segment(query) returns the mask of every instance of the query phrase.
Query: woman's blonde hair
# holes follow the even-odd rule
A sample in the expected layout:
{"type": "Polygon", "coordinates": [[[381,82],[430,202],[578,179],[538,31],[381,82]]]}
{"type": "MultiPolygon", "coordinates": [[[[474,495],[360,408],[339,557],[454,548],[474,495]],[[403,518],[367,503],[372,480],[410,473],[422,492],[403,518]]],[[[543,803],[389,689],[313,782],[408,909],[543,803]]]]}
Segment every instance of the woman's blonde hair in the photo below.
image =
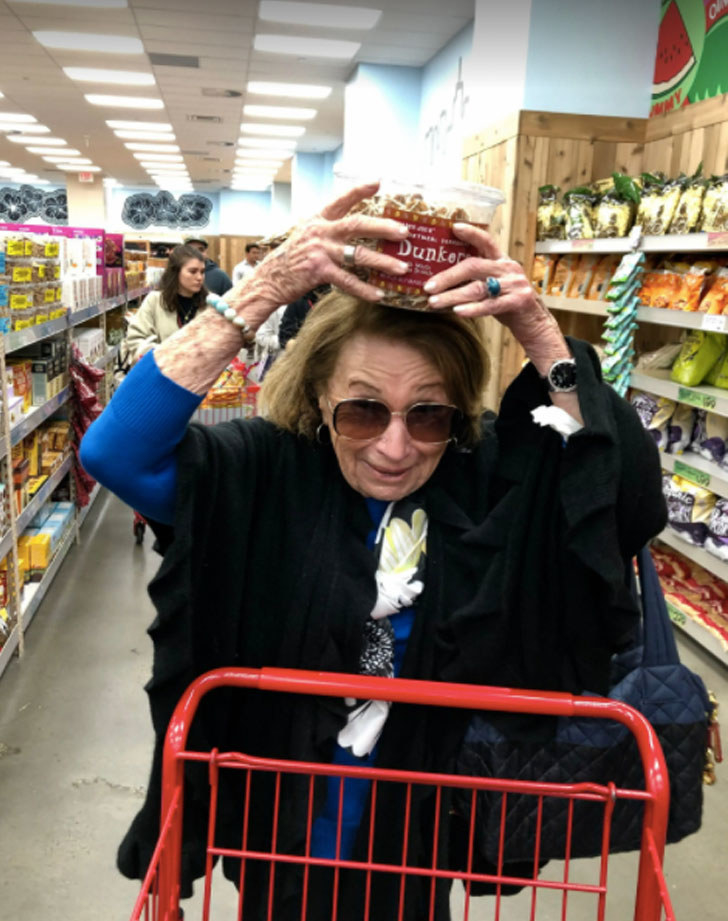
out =
{"type": "Polygon", "coordinates": [[[365,334],[403,343],[419,351],[442,375],[449,398],[464,413],[465,421],[458,438],[460,443],[473,444],[480,436],[480,418],[483,408],[482,400],[489,373],[489,364],[479,322],[450,312],[428,313],[396,309],[365,301],[334,290],[313,307],[296,338],[278,358],[264,379],[260,395],[261,411],[267,418],[285,430],[313,439],[322,420],[318,399],[333,375],[342,347],[357,334],[365,334]]]}

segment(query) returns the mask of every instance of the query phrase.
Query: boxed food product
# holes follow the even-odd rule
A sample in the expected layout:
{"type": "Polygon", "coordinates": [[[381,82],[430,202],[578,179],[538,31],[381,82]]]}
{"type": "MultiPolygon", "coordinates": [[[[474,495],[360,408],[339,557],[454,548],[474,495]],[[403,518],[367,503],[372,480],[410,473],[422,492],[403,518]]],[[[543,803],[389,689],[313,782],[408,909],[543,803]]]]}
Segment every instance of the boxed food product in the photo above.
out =
{"type": "MultiPolygon", "coordinates": [[[[381,182],[378,194],[358,204],[351,212],[392,219],[406,224],[410,232],[406,239],[399,241],[377,241],[375,248],[379,251],[410,263],[412,271],[406,275],[395,277],[359,268],[354,271],[385,292],[381,304],[409,309],[427,309],[428,296],[423,287],[431,277],[476,253],[475,249],[455,236],[452,229],[455,222],[471,223],[488,230],[498,206],[506,200],[501,191],[475,183],[462,183],[446,185],[385,177],[381,182]]],[[[352,186],[357,180],[340,168],[334,172],[338,181],[352,186]]]]}

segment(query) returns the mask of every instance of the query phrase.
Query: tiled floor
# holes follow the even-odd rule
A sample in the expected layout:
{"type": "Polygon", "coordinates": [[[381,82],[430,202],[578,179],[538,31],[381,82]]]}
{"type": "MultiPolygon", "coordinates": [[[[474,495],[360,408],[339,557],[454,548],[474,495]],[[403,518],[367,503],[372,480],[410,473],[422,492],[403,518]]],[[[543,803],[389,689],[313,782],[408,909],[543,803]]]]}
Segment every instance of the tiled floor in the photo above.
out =
{"type": "MultiPolygon", "coordinates": [[[[114,867],[116,845],[140,803],[147,778],[152,737],[144,685],[150,670],[150,643],[145,631],[153,616],[145,590],[159,560],[149,547],[135,548],[131,532],[131,512],[104,493],[84,526],[83,545],[73,549],[28,632],[25,660],[12,662],[0,683],[0,920],[12,921],[124,921],[129,915],[138,887],[118,874],[114,867]]],[[[666,871],[678,921],[724,921],[728,916],[728,764],[714,787],[706,789],[705,825],[699,834],[667,849],[666,871]]],[[[620,855],[610,860],[608,920],[627,921],[632,918],[636,855],[620,855]]],[[[693,645],[680,642],[683,661],[698,671],[728,709],[728,673],[693,645]]],[[[521,921],[531,916],[528,892],[502,902],[502,921],[521,921]]],[[[235,890],[223,882],[212,921],[235,918],[235,890]]],[[[561,918],[561,902],[539,896],[535,921],[561,918]]],[[[566,919],[581,921],[597,918],[593,907],[574,897],[569,903],[566,919]]],[[[469,916],[476,921],[495,918],[495,899],[477,899],[469,916]]],[[[196,902],[186,908],[187,919],[201,917],[196,902]]]]}

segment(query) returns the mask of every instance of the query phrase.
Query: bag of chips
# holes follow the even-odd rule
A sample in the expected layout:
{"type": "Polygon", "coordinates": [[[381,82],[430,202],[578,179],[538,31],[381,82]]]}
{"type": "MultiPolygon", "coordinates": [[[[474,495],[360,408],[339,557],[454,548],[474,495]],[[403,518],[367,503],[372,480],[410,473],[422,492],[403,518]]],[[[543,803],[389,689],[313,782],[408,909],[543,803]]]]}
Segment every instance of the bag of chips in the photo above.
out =
{"type": "Polygon", "coordinates": [[[537,208],[537,237],[538,241],[565,239],[565,225],[566,217],[564,207],[558,199],[559,187],[552,185],[544,185],[539,188],[539,202],[537,208]]]}
{"type": "Polygon", "coordinates": [[[708,527],[708,533],[704,544],[705,549],[724,561],[728,561],[728,498],[718,498],[712,511],[708,527]]]}
{"type": "Polygon", "coordinates": [[[653,235],[663,235],[667,232],[676,210],[681,193],[680,183],[676,180],[668,181],[663,173],[642,173],[642,193],[635,223],[641,225],[644,234],[653,235]]]}
{"type": "Polygon", "coordinates": [[[723,461],[726,451],[726,439],[728,439],[728,418],[702,410],[698,410],[690,450],[709,461],[719,464],[723,461]]]}
{"type": "Polygon", "coordinates": [[[556,263],[556,257],[548,254],[537,254],[534,259],[532,274],[532,283],[534,287],[539,294],[548,294],[552,273],[556,263]]]}
{"type": "Polygon", "coordinates": [[[723,341],[721,335],[698,330],[691,330],[684,341],[679,355],[672,367],[671,379],[676,382],[688,387],[700,384],[705,378],[723,351],[723,341]]]}
{"type": "Polygon", "coordinates": [[[718,315],[728,312],[728,269],[722,267],[709,281],[707,291],[704,295],[699,305],[699,310],[708,314],[718,315]]]}
{"type": "Polygon", "coordinates": [[[643,426],[653,437],[658,448],[665,450],[667,446],[669,438],[668,426],[676,408],[676,402],[647,392],[634,390],[629,400],[634,407],[643,426]]]}
{"type": "Polygon", "coordinates": [[[700,221],[701,214],[707,183],[705,179],[701,178],[702,168],[702,162],[693,176],[684,180],[680,197],[670,224],[669,233],[674,234],[683,234],[690,233],[696,230],[700,221]]]}
{"type": "Polygon", "coordinates": [[[596,256],[582,256],[579,260],[575,268],[572,273],[568,290],[567,296],[578,298],[586,298],[592,278],[594,270],[598,261],[596,256]]]}
{"type": "Polygon", "coordinates": [[[618,256],[610,254],[599,259],[594,269],[588,290],[587,299],[594,300],[604,300],[612,277],[618,265],[618,256]]]}
{"type": "Polygon", "coordinates": [[[548,292],[550,295],[558,297],[565,297],[570,285],[572,276],[577,264],[579,257],[573,254],[568,254],[561,257],[556,264],[549,287],[548,292]]]}
{"type": "Polygon", "coordinates": [[[700,225],[700,230],[707,232],[716,232],[728,230],[728,174],[720,177],[714,177],[710,180],[703,199],[702,214],[700,225]]]}
{"type": "Polygon", "coordinates": [[[677,403],[668,427],[668,439],[667,452],[671,454],[683,454],[690,446],[695,425],[695,410],[686,404],[677,403]]]}
{"type": "Polygon", "coordinates": [[[633,225],[635,213],[640,200],[639,190],[633,179],[618,172],[614,172],[611,180],[603,184],[600,190],[601,196],[594,207],[593,214],[595,236],[602,238],[618,238],[625,237],[633,225]]]}
{"type": "Polygon", "coordinates": [[[663,490],[667,505],[669,526],[688,542],[696,546],[703,546],[708,534],[708,526],[717,497],[711,492],[679,476],[675,475],[663,478],[663,490]]]}
{"type": "Polygon", "coordinates": [[[565,223],[565,234],[567,239],[593,239],[595,235],[592,220],[592,210],[594,203],[594,195],[591,189],[587,187],[578,187],[564,193],[565,223]]]}

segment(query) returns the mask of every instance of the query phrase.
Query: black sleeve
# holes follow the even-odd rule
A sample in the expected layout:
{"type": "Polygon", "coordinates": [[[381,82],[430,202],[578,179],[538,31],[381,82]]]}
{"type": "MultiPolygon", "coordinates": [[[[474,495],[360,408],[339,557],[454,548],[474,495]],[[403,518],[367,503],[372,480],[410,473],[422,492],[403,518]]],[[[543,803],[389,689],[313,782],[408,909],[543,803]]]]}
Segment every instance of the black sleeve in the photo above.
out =
{"type": "Polygon", "coordinates": [[[284,349],[288,341],[296,336],[303,323],[310,308],[310,303],[307,298],[303,297],[295,301],[290,303],[286,308],[281,319],[279,330],[279,341],[281,349],[284,349]]]}

